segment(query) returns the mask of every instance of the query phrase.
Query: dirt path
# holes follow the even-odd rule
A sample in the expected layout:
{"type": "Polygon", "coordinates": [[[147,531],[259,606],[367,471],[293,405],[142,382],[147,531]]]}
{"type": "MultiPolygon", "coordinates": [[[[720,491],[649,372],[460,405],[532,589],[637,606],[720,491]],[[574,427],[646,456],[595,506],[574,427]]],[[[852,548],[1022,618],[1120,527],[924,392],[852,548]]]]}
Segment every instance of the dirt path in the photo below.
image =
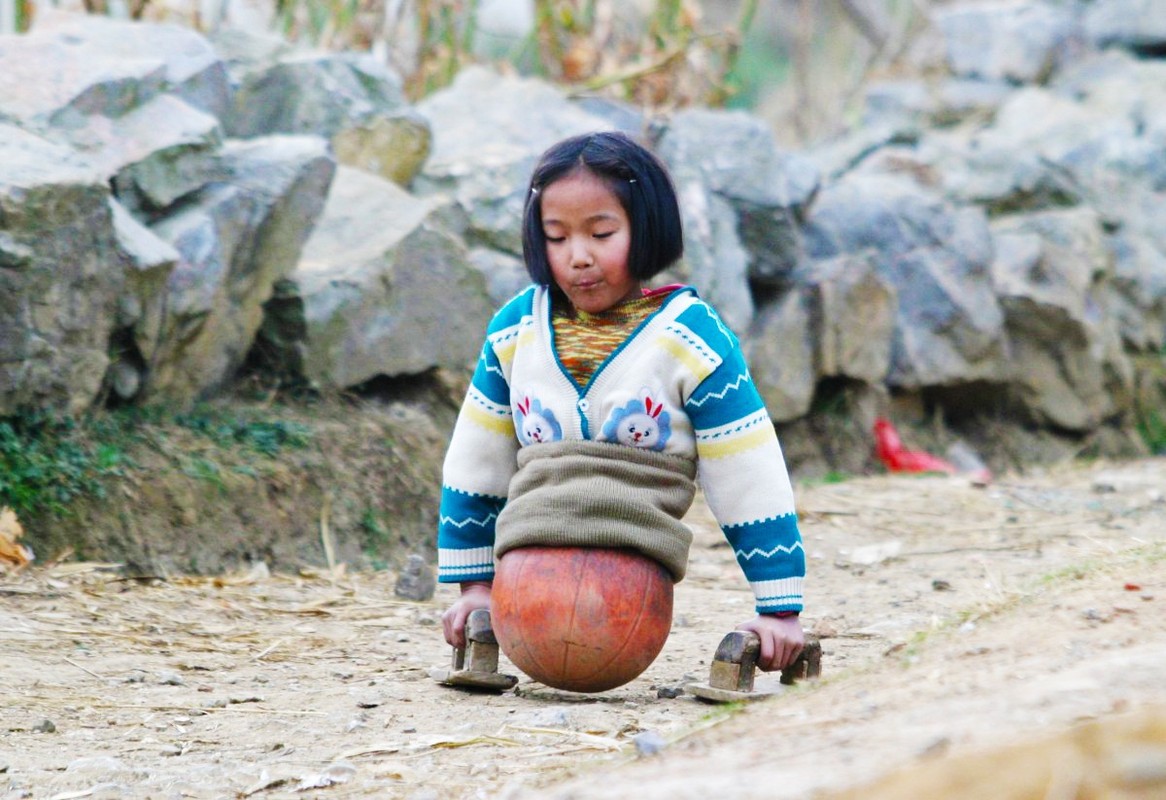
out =
{"type": "Polygon", "coordinates": [[[625,687],[595,696],[564,694],[527,681],[502,696],[468,695],[433,684],[426,671],[449,660],[437,621],[453,590],[443,587],[431,603],[402,602],[393,596],[391,576],[383,574],[241,575],[214,580],[128,582],[98,565],[61,565],[0,577],[0,798],[226,797],[575,798],[701,798],[723,794],[798,798],[861,784],[901,764],[1021,739],[1166,700],[1166,459],[1067,468],[1036,476],[1007,476],[985,489],[947,477],[881,477],[799,488],[798,497],[811,571],[805,625],[822,636],[824,678],[748,708],[724,709],[660,692],[706,676],[709,657],[723,634],[752,614],[748,590],[703,505],[689,517],[697,536],[687,580],[677,587],[674,631],[661,655],[643,676],[625,687]],[[663,751],[646,757],[635,747],[640,743],[663,742],[663,751]]]}

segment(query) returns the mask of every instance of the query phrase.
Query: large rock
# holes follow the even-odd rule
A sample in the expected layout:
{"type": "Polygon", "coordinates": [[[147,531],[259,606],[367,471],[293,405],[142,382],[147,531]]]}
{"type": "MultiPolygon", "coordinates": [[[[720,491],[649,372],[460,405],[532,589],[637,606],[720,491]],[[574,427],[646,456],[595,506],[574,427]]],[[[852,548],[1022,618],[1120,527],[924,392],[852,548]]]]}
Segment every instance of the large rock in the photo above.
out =
{"type": "Polygon", "coordinates": [[[813,208],[805,231],[807,254],[817,260],[867,253],[898,296],[898,312],[891,367],[886,382],[896,388],[915,389],[931,385],[947,386],[999,377],[1004,355],[1003,317],[991,285],[992,241],[984,215],[976,208],[954,206],[905,177],[874,172],[855,174],[824,189],[813,208]]]}
{"type": "Polygon", "coordinates": [[[1005,315],[1013,361],[1009,383],[1010,393],[1022,409],[1036,422],[1071,431],[1087,431],[1130,410],[1133,387],[1132,366],[1122,351],[1117,321],[1111,313],[1110,273],[1102,226],[1097,214],[1085,208],[1031,213],[997,220],[992,227],[998,244],[993,276],[1005,315]]]}
{"type": "Polygon", "coordinates": [[[1166,5],[1158,0],[1101,0],[1087,5],[1085,27],[1090,40],[1098,46],[1120,46],[1133,50],[1159,54],[1166,45],[1166,5]]]}
{"type": "Polygon", "coordinates": [[[590,114],[570,101],[561,91],[542,81],[501,75],[484,67],[464,68],[450,86],[426,98],[415,107],[429,122],[434,133],[432,153],[412,186],[420,196],[445,195],[463,208],[467,216],[465,233],[469,246],[486,246],[514,254],[521,255],[521,217],[531,172],[541,152],[565,137],[595,131],[612,129],[612,124],[602,117],[590,114]]]}
{"type": "Polygon", "coordinates": [[[126,59],[102,53],[96,53],[67,38],[46,34],[0,35],[0,119],[42,132],[57,124],[75,125],[83,117],[94,114],[110,117],[120,116],[142,102],[163,93],[165,86],[165,66],[162,61],[151,59],[126,59]],[[45,64],[53,64],[51,71],[45,68],[45,64]]]}
{"type": "Polygon", "coordinates": [[[808,298],[815,349],[815,372],[817,378],[847,378],[877,386],[883,384],[890,370],[898,308],[898,294],[893,286],[880,272],[877,260],[867,251],[812,263],[797,279],[802,292],[808,298]]]}
{"type": "MultiPolygon", "coordinates": [[[[125,65],[161,65],[161,89],[175,95],[194,107],[220,118],[228,109],[230,91],[226,66],[207,39],[191,28],[173,24],[144,24],[120,20],[104,16],[58,12],[46,8],[38,11],[32,38],[59,42],[77,61],[77,68],[83,72],[86,63],[108,61],[125,65]]],[[[128,84],[121,87],[132,92],[124,98],[133,106],[145,101],[150,96],[141,92],[152,88],[148,85],[141,88],[128,84]]],[[[89,111],[117,117],[116,107],[89,106],[89,111]]]]}
{"type": "Polygon", "coordinates": [[[218,151],[222,143],[222,129],[217,119],[170,94],[165,94],[151,99],[120,117],[111,119],[101,115],[88,116],[62,131],[62,137],[88,159],[101,174],[111,180],[120,202],[144,218],[155,214],[211,182],[225,177],[218,159],[218,151]]]}
{"type": "Polygon", "coordinates": [[[779,423],[798,419],[809,411],[822,380],[835,379],[873,386],[882,386],[890,370],[898,306],[896,288],[880,273],[878,263],[869,250],[808,263],[798,270],[793,289],[762,304],[744,342],[750,370],[772,418],[779,423]]]}
{"type": "Polygon", "coordinates": [[[674,115],[658,144],[659,153],[672,172],[682,203],[682,213],[688,234],[686,260],[689,279],[707,296],[730,325],[742,330],[754,314],[749,282],[765,287],[781,289],[803,258],[799,223],[819,187],[820,177],[816,167],[807,158],[779,150],[771,130],[759,119],[746,113],[691,109],[674,115]]]}
{"type": "Polygon", "coordinates": [[[177,250],[140,223],[119,203],[111,199],[113,226],[125,274],[124,290],[118,301],[115,337],[122,332],[115,355],[115,361],[107,377],[110,391],[122,401],[134,400],[139,394],[159,345],[166,319],[166,289],[169,277],[181,257],[177,250]]]}
{"type": "Polygon", "coordinates": [[[761,307],[744,343],[744,350],[751,374],[772,419],[779,423],[799,418],[809,410],[817,383],[815,371],[815,350],[810,313],[806,297],[794,290],[761,307]]]}
{"type": "Polygon", "coordinates": [[[320,388],[348,388],[381,376],[411,376],[438,367],[467,370],[475,363],[486,325],[494,309],[482,274],[471,265],[463,243],[428,222],[434,212],[434,203],[417,200],[392,183],[359,170],[341,166],[318,226],[293,273],[281,285],[269,305],[260,345],[294,375],[320,388]]]}
{"type": "Polygon", "coordinates": [[[1071,52],[1079,35],[1072,11],[1045,2],[988,2],[957,4],[935,10],[932,17],[944,35],[948,68],[958,77],[1026,83],[1044,82],[1071,52]]]}
{"type": "Polygon", "coordinates": [[[1137,351],[1162,352],[1166,344],[1166,229],[1161,222],[1166,216],[1166,198],[1155,192],[1127,192],[1125,202],[1120,205],[1117,216],[1120,221],[1107,239],[1113,256],[1113,282],[1115,293],[1113,311],[1127,348],[1137,351]]]}
{"type": "Polygon", "coordinates": [[[116,325],[118,304],[125,282],[112,220],[109,189],[102,177],[67,149],[9,125],[0,123],[0,415],[13,413],[22,408],[49,408],[74,414],[85,410],[98,394],[109,362],[110,336],[116,325]]]}
{"type": "Polygon", "coordinates": [[[427,121],[404,101],[401,78],[369,54],[347,53],[286,52],[272,48],[263,40],[255,40],[256,55],[248,58],[238,55],[231,65],[236,86],[233,107],[225,119],[230,136],[251,137],[280,133],[321,135],[331,140],[339,162],[359,167],[406,186],[417,174],[429,153],[431,134],[427,121]]]}
{"type": "Polygon", "coordinates": [[[195,199],[151,226],[153,231],[175,247],[182,257],[170,276],[165,301],[166,322],[158,342],[143,343],[143,352],[151,352],[147,389],[149,396],[162,397],[181,403],[190,401],[224,384],[243,363],[263,318],[263,305],[270,297],[275,283],[295,269],[302,247],[322,209],[336,167],[323,138],[290,136],[230,142],[221,155],[230,181],[210,186],[195,199]]]}

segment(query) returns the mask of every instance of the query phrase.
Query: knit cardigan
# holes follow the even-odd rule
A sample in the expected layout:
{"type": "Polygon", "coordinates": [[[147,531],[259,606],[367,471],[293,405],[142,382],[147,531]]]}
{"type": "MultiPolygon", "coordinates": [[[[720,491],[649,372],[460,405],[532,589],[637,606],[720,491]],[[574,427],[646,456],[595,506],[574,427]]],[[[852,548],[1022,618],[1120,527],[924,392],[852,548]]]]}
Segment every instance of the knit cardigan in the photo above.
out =
{"type": "MultiPolygon", "coordinates": [[[[556,442],[597,442],[613,447],[634,447],[695,462],[697,480],[755,596],[757,612],[801,611],[805,561],[790,481],[772,422],[750,376],[737,338],[690,286],[677,289],[603,363],[584,386],[577,383],[563,367],[555,353],[550,294],[546,287],[530,286],[501,308],[492,320],[444,461],[438,539],[439,581],[448,582],[492,579],[498,541],[506,541],[505,531],[496,537],[496,523],[507,503],[518,468],[518,449],[556,442]]],[[[552,533],[547,544],[562,540],[552,533]]]]}

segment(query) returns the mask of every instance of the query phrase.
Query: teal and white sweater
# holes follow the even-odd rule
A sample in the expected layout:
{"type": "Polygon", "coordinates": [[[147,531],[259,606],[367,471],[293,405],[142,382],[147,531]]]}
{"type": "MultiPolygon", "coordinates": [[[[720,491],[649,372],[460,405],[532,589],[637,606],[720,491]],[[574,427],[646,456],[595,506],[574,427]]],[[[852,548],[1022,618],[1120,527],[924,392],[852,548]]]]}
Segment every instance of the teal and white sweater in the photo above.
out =
{"type": "MultiPolygon", "coordinates": [[[[439,580],[450,582],[492,579],[497,555],[496,524],[511,494],[521,448],[572,448],[573,441],[586,450],[601,442],[612,448],[633,447],[696,464],[696,478],[755,595],[757,612],[801,611],[805,560],[790,481],[772,422],[753,383],[736,337],[691,287],[678,289],[603,363],[585,386],[579,386],[563,367],[555,353],[549,291],[533,285],[508,302],[494,316],[445,458],[438,538],[439,580]]],[[[676,580],[683,576],[682,564],[671,567],[676,580]]],[[[562,540],[551,531],[547,544],[562,540]]],[[[563,519],[565,528],[578,520],[563,519]]],[[[540,475],[555,475],[544,467],[540,475]]]]}

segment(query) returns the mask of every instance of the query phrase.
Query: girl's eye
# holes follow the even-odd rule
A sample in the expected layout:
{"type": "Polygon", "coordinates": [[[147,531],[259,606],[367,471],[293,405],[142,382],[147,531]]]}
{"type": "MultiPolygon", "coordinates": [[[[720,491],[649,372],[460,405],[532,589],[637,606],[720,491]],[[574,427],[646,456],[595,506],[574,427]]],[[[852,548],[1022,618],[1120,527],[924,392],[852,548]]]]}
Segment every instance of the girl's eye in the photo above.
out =
{"type": "Polygon", "coordinates": [[[550,243],[560,243],[564,241],[566,237],[556,237],[545,234],[544,235],[545,240],[550,243]]]}
{"type": "Polygon", "coordinates": [[[593,238],[601,239],[605,239],[611,237],[615,232],[605,232],[603,233],[595,233],[593,238]]]}

